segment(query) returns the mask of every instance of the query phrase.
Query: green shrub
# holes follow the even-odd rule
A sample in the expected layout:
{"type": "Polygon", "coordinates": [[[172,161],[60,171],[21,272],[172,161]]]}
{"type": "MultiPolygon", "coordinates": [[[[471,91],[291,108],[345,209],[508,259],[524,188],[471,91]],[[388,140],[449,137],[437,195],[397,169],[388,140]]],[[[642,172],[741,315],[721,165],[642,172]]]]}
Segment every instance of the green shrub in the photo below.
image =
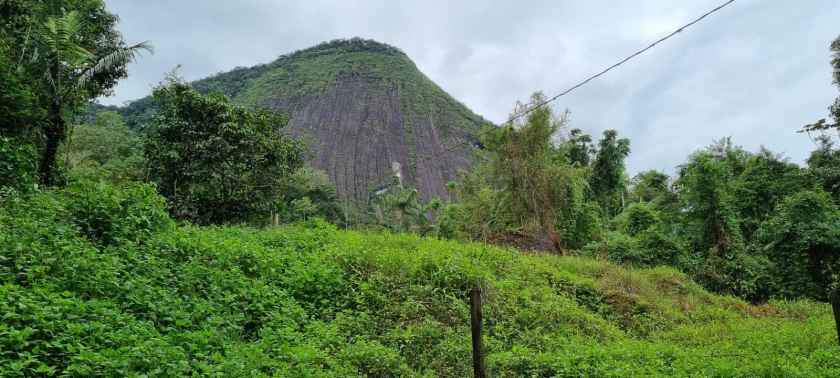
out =
{"type": "Polygon", "coordinates": [[[584,251],[595,256],[605,256],[611,261],[621,264],[626,263],[635,265],[650,266],[665,264],[673,265],[678,263],[683,256],[684,250],[680,243],[673,238],[667,236],[657,227],[651,227],[641,231],[634,237],[624,233],[616,231],[606,233],[600,241],[589,243],[584,247],[584,251]]]}
{"type": "Polygon", "coordinates": [[[448,204],[443,207],[437,224],[438,230],[438,236],[442,238],[453,239],[463,238],[465,233],[464,216],[461,205],[455,204],[448,204]]]}
{"type": "Polygon", "coordinates": [[[128,241],[137,242],[147,238],[153,233],[170,228],[173,224],[165,210],[165,201],[151,185],[133,184],[122,187],[107,185],[103,180],[98,183],[88,182],[75,182],[61,191],[60,199],[73,221],[85,235],[105,245],[128,241]]]}
{"type": "Polygon", "coordinates": [[[632,236],[636,236],[649,229],[654,226],[658,225],[659,221],[658,217],[654,209],[648,203],[636,203],[629,206],[626,212],[626,231],[632,236]]]}
{"type": "MultiPolygon", "coordinates": [[[[80,225],[113,223],[95,220],[108,212],[99,208],[80,218],[81,192],[113,207],[123,198],[141,210],[163,206],[138,189],[79,184],[68,189],[11,196],[0,204],[0,363],[0,376],[84,376],[417,377],[458,377],[471,375],[469,291],[478,287],[483,292],[484,330],[489,373],[501,377],[539,376],[662,377],[709,376],[838,376],[839,368],[829,306],[817,303],[752,306],[735,298],[711,295],[672,268],[631,269],[600,260],[550,255],[529,255],[490,246],[402,234],[348,232],[315,217],[295,225],[267,229],[183,226],[170,230],[152,227],[137,244],[122,225],[94,227],[102,235],[121,235],[108,245],[80,225]]],[[[616,233],[606,244],[627,240],[616,233]]]]}
{"type": "Polygon", "coordinates": [[[584,246],[583,250],[594,256],[602,256],[606,257],[610,260],[619,263],[628,262],[632,263],[634,262],[638,263],[642,261],[642,252],[634,239],[630,236],[620,232],[612,231],[604,234],[600,241],[592,242],[584,246]]]}
{"type": "Polygon", "coordinates": [[[786,298],[795,298],[801,296],[826,300],[828,287],[835,282],[840,271],[837,267],[840,263],[840,212],[829,194],[819,189],[796,193],[787,197],[778,205],[770,217],[762,223],[755,235],[753,244],[761,255],[767,257],[772,263],[770,273],[773,277],[772,293],[775,297],[786,298]]]}
{"type": "Polygon", "coordinates": [[[34,171],[36,154],[33,147],[26,145],[20,145],[13,139],[0,136],[0,188],[8,188],[25,191],[32,187],[36,180],[33,175],[34,171]]]}
{"type": "Polygon", "coordinates": [[[652,227],[643,231],[636,236],[636,241],[639,247],[643,252],[644,257],[642,262],[648,265],[656,265],[665,264],[673,266],[677,264],[683,256],[684,252],[684,248],[679,241],[664,234],[659,227],[652,227]]]}
{"type": "Polygon", "coordinates": [[[737,296],[752,301],[759,301],[766,300],[771,286],[770,276],[768,274],[769,260],[763,256],[744,253],[735,253],[724,256],[719,256],[710,251],[706,255],[693,259],[693,263],[683,269],[692,273],[692,277],[706,289],[714,292],[737,296]]]}

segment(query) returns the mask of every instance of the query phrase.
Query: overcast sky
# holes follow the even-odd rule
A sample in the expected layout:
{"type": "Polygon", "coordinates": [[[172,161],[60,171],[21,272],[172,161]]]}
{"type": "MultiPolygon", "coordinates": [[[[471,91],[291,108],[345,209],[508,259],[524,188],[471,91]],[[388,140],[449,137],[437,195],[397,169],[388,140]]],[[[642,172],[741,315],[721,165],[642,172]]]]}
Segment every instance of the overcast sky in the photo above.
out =
{"type": "MultiPolygon", "coordinates": [[[[122,17],[119,29],[131,44],[151,39],[157,52],[130,66],[130,77],[116,88],[116,96],[99,100],[105,104],[116,104],[146,96],[165,73],[181,63],[180,73],[190,81],[233,68],[272,61],[279,55],[336,38],[364,37],[402,48],[422,72],[477,113],[497,123],[503,122],[518,100],[526,100],[535,89],[553,96],[624,58],[719,5],[726,0],[642,1],[524,1],[389,1],[308,0],[304,1],[250,0],[105,0],[108,9],[122,17]]],[[[752,151],[763,145],[801,165],[814,144],[805,136],[794,131],[823,117],[839,91],[831,83],[828,44],[840,34],[840,0],[738,0],[692,27],[556,101],[556,107],[571,109],[574,125],[598,138],[604,130],[613,129],[631,140],[632,153],[627,162],[629,174],[652,168],[670,173],[690,153],[723,136],[732,136],[734,142],[752,151]]]]}

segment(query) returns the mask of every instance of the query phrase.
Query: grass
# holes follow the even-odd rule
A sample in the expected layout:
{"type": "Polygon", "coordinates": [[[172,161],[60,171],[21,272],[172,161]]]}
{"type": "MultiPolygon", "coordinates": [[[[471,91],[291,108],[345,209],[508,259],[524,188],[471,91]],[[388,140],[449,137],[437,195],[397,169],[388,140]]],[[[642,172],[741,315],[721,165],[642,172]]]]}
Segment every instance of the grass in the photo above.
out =
{"type": "Polygon", "coordinates": [[[831,377],[840,375],[840,354],[830,310],[826,304],[804,301],[776,302],[754,305],[732,297],[710,294],[679,272],[669,268],[631,269],[600,260],[575,256],[528,255],[481,244],[419,238],[413,235],[341,231],[318,221],[275,229],[185,226],[152,232],[144,238],[103,245],[54,210],[58,205],[45,197],[0,215],[0,376],[178,376],[191,375],[306,377],[451,377],[472,375],[468,292],[481,287],[485,295],[484,321],[488,369],[493,377],[831,377]]]}

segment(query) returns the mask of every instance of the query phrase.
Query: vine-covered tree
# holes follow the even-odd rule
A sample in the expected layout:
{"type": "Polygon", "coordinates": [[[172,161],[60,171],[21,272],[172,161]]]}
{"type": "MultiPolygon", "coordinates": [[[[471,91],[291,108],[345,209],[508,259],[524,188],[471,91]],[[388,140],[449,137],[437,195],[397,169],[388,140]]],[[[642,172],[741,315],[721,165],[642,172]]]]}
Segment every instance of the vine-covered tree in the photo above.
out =
{"type": "Polygon", "coordinates": [[[592,137],[588,134],[584,134],[582,130],[575,128],[570,131],[568,139],[561,147],[561,151],[564,156],[567,163],[583,167],[590,165],[592,155],[597,151],[592,144],[592,137]]]}
{"type": "Polygon", "coordinates": [[[679,167],[679,177],[676,181],[689,225],[695,238],[700,250],[710,250],[717,255],[722,256],[739,251],[743,248],[743,238],[740,231],[737,207],[734,201],[730,167],[723,161],[708,153],[702,152],[691,156],[688,161],[679,167]]]}
{"type": "Polygon", "coordinates": [[[762,223],[755,236],[758,251],[766,255],[772,263],[770,275],[773,279],[773,287],[767,288],[774,297],[793,298],[801,296],[824,299],[830,286],[837,282],[837,276],[840,272],[840,213],[828,194],[818,189],[799,192],[784,199],[776,208],[768,219],[762,223]]]}
{"type": "Polygon", "coordinates": [[[623,207],[620,197],[624,194],[626,183],[623,178],[625,166],[624,160],[630,153],[630,142],[628,138],[618,139],[618,132],[614,130],[606,130],[598,145],[598,151],[593,166],[593,172],[590,184],[594,192],[606,214],[613,216],[619,213],[623,207]]]}

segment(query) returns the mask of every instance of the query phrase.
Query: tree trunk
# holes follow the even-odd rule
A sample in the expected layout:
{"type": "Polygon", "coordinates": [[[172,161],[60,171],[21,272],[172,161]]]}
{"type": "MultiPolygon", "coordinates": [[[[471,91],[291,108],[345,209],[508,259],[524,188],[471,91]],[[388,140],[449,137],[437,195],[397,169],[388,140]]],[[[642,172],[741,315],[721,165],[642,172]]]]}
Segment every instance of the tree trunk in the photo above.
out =
{"type": "Polygon", "coordinates": [[[50,106],[49,113],[49,123],[46,128],[46,144],[39,169],[40,181],[43,186],[49,186],[53,185],[53,170],[59,144],[66,136],[66,122],[62,117],[60,104],[54,103],[50,106]]]}

